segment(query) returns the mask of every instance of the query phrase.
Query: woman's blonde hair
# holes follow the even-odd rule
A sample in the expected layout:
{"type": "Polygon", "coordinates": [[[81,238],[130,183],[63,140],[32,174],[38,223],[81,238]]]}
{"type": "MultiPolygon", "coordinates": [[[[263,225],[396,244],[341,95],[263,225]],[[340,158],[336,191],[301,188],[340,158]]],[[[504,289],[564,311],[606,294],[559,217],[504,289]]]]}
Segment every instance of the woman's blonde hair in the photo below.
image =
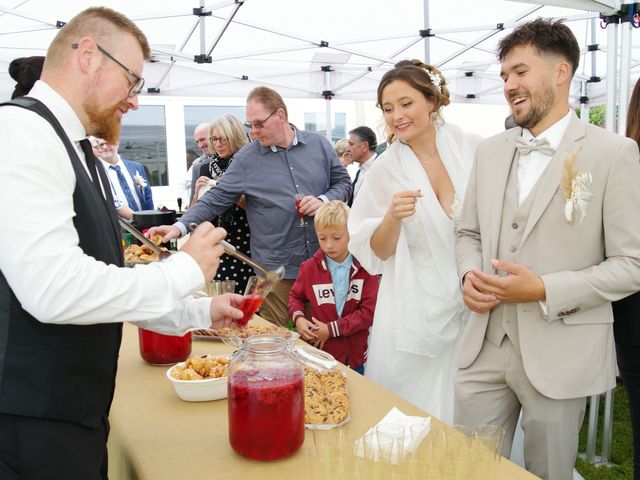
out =
{"type": "Polygon", "coordinates": [[[340,158],[345,152],[348,145],[348,139],[344,138],[336,141],[334,145],[334,149],[336,153],[336,155],[340,158]]]}
{"type": "Polygon", "coordinates": [[[216,127],[228,143],[232,151],[231,155],[233,155],[244,146],[248,143],[248,139],[240,120],[230,114],[226,114],[211,122],[208,131],[208,136],[209,152],[215,152],[215,148],[210,140],[213,131],[216,127]]]}
{"type": "Polygon", "coordinates": [[[337,200],[333,200],[322,205],[316,212],[314,219],[314,224],[316,228],[332,228],[347,229],[347,225],[350,209],[345,202],[337,200]]]}

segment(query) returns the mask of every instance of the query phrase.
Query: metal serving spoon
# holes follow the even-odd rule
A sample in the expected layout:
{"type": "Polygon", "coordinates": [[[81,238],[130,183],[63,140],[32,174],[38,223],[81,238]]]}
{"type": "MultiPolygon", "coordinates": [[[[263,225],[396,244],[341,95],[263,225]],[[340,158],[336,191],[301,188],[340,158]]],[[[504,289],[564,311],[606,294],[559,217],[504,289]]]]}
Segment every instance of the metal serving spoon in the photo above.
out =
{"type": "MultiPolygon", "coordinates": [[[[267,286],[271,287],[277,283],[283,278],[285,271],[284,267],[281,264],[274,272],[253,260],[249,257],[238,250],[236,247],[222,239],[219,243],[224,247],[225,253],[234,257],[261,272],[265,275],[265,283],[263,287],[267,286]]],[[[192,232],[199,225],[195,223],[190,223],[189,228],[192,232]]]]}

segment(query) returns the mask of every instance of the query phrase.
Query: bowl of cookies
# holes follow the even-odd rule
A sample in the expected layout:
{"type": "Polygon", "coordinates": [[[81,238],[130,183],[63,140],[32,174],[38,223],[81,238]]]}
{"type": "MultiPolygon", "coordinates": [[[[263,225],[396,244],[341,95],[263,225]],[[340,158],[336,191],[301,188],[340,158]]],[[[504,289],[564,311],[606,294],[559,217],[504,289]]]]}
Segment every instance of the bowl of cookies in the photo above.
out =
{"type": "Polygon", "coordinates": [[[168,369],[166,373],[167,378],[172,384],[176,393],[182,400],[196,402],[217,400],[227,397],[227,373],[229,362],[229,356],[207,355],[188,358],[185,362],[181,362],[168,369]]]}

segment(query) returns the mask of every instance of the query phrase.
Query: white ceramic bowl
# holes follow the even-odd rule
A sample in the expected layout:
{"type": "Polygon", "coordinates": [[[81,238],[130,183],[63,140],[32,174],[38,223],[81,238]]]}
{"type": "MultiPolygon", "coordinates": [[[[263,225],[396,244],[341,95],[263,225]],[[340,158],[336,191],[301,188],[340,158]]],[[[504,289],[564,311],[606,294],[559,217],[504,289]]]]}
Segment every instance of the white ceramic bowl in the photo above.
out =
{"type": "Polygon", "coordinates": [[[184,367],[185,362],[181,362],[167,370],[166,376],[173,385],[177,395],[183,400],[194,402],[210,401],[215,400],[222,399],[227,397],[227,376],[212,379],[198,380],[179,380],[171,376],[171,372],[175,366],[179,366],[184,367]]]}

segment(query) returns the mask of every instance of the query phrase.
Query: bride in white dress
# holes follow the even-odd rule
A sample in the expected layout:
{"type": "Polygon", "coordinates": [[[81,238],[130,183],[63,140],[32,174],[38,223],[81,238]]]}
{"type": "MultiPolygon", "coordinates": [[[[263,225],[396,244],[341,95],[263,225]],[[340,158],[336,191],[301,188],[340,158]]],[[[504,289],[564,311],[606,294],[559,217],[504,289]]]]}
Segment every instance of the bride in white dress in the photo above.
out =
{"type": "Polygon", "coordinates": [[[453,376],[455,372],[454,354],[467,317],[460,290],[454,255],[454,223],[456,206],[461,204],[479,137],[465,133],[460,128],[441,122],[439,111],[449,103],[449,94],[444,77],[435,67],[414,60],[402,62],[384,75],[378,88],[378,106],[382,109],[387,127],[396,139],[371,167],[354,202],[349,219],[350,250],[368,272],[383,274],[370,338],[365,375],[447,423],[453,421],[453,376]]]}

